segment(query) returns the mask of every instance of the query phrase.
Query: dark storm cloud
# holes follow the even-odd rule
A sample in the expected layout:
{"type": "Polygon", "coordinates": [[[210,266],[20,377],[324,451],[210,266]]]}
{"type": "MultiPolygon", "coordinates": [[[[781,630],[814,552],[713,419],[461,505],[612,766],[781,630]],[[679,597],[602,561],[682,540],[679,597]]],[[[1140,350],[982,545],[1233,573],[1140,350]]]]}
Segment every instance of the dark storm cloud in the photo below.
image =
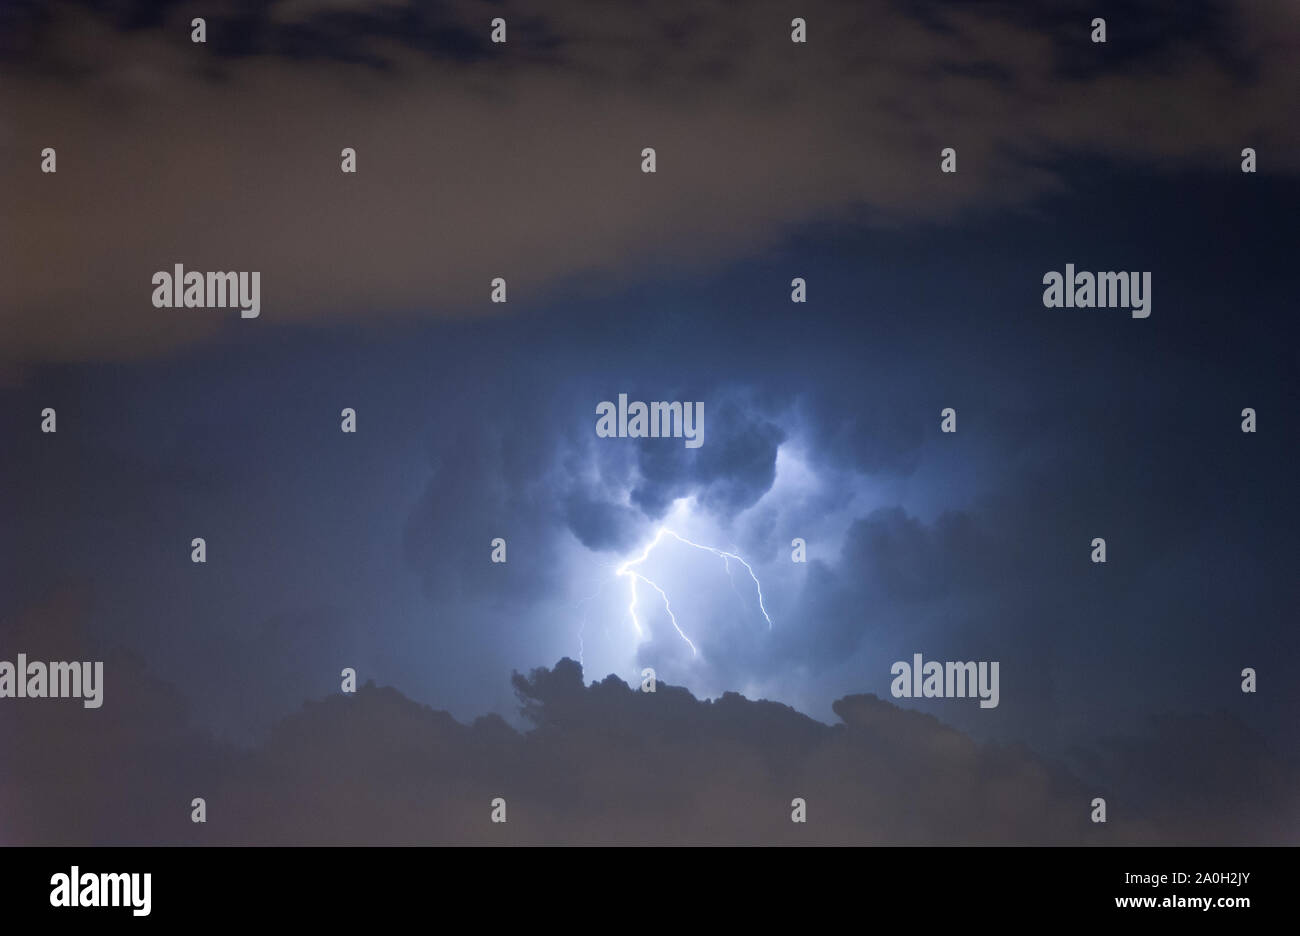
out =
{"type": "Polygon", "coordinates": [[[844,549],[846,561],[854,567],[862,569],[874,588],[888,599],[914,601],[945,597],[957,590],[976,588],[988,581],[987,570],[979,566],[987,554],[988,544],[981,542],[980,533],[970,515],[957,512],[946,512],[929,528],[899,507],[880,508],[855,522],[848,533],[844,549]]]}
{"type": "MultiPolygon", "coordinates": [[[[621,10],[617,22],[601,17],[597,0],[540,8],[525,2],[455,2],[430,4],[393,0],[278,0],[270,2],[151,0],[105,3],[100,0],[75,0],[60,4],[16,2],[5,7],[12,37],[5,50],[15,58],[40,60],[50,33],[56,32],[65,16],[94,14],[123,31],[185,30],[192,16],[203,16],[211,27],[210,50],[221,57],[260,56],[395,65],[394,49],[406,49],[469,67],[492,55],[493,48],[483,24],[500,15],[510,23],[512,44],[526,55],[552,50],[564,54],[556,63],[592,56],[573,27],[596,19],[606,40],[619,44],[619,35],[641,31],[672,43],[677,50],[705,50],[713,19],[706,10],[671,4],[621,10]]],[[[1062,77],[1093,77],[1102,70],[1125,71],[1175,62],[1189,47],[1217,57],[1226,65],[1249,66],[1232,44],[1241,39],[1229,4],[1212,0],[1188,0],[1175,18],[1159,0],[1073,0],[1051,3],[1019,3],[1008,0],[985,0],[965,6],[981,19],[1040,34],[1048,41],[1062,77]],[[1077,41],[1098,15],[1116,23],[1103,52],[1077,41]]],[[[909,20],[940,39],[961,37],[966,17],[941,0],[899,1],[868,8],[879,18],[909,20]]],[[[989,60],[974,62],[936,58],[934,66],[972,77],[1013,81],[1014,73],[989,60]]],[[[848,4],[814,3],[803,12],[813,22],[845,16],[848,4]]],[[[728,74],[731,65],[722,56],[695,65],[702,75],[728,74]]],[[[732,29],[750,42],[754,41],[743,21],[735,21],[732,29]]],[[[646,50],[624,40],[623,52],[644,55],[646,50]]],[[[849,20],[865,27],[870,18],[849,20]]],[[[775,7],[760,10],[763,19],[775,7]]]]}
{"type": "MultiPolygon", "coordinates": [[[[545,588],[545,570],[538,567],[537,558],[546,554],[544,536],[549,535],[556,506],[544,486],[552,450],[533,434],[508,432],[495,425],[449,427],[438,435],[425,490],[406,525],[404,539],[408,561],[426,582],[430,593],[443,600],[495,592],[500,569],[484,560],[495,537],[507,538],[513,550],[510,584],[513,597],[524,597],[545,588]]],[[[513,407],[512,416],[526,418],[527,413],[513,407]]]]}
{"type": "Polygon", "coordinates": [[[184,810],[194,789],[221,772],[230,752],[190,724],[190,705],[182,689],[148,671],[131,651],[97,637],[86,621],[97,610],[94,595],[83,590],[60,590],[19,615],[6,615],[2,624],[6,647],[3,658],[12,662],[17,652],[26,652],[32,660],[104,661],[103,707],[89,711],[73,700],[4,700],[0,708],[0,743],[6,751],[4,771],[0,771],[0,808],[6,817],[4,843],[74,842],[135,844],[166,839],[170,819],[149,803],[158,796],[173,799],[184,810]],[[106,720],[87,720],[78,715],[108,712],[106,720]]]}
{"type": "MultiPolygon", "coordinates": [[[[61,64],[45,43],[73,17],[98,16],[121,32],[176,32],[187,37],[193,17],[204,17],[208,30],[207,50],[224,60],[263,56],[299,61],[321,60],[383,68],[395,63],[385,49],[409,49],[440,60],[469,65],[484,59],[493,49],[483,25],[508,7],[486,3],[409,3],[404,0],[280,0],[273,2],[151,0],[105,3],[100,0],[75,0],[64,3],[13,3],[5,7],[12,37],[3,49],[7,55],[32,67],[57,67],[61,64]]],[[[557,43],[557,37],[548,35],[546,19],[522,10],[511,20],[517,32],[516,44],[528,52],[541,52],[557,43]]]]}
{"type": "MultiPolygon", "coordinates": [[[[800,424],[809,444],[828,463],[844,465],[869,473],[908,474],[917,466],[925,438],[924,426],[896,404],[894,396],[843,393],[839,388],[826,387],[801,407],[800,424]]],[[[891,385],[899,387],[899,395],[907,394],[903,387],[915,378],[890,369],[891,385]]]]}
{"type": "Polygon", "coordinates": [[[715,397],[706,403],[703,433],[704,445],[685,456],[657,441],[642,442],[639,447],[638,479],[631,493],[631,500],[650,517],[660,517],[676,498],[692,496],[706,509],[727,518],[751,506],[771,487],[774,477],[777,450],[786,437],[781,428],[735,400],[715,397]]]}
{"type": "Polygon", "coordinates": [[[1183,168],[1231,169],[1243,144],[1261,148],[1271,172],[1295,171],[1296,126],[1276,119],[1294,97],[1287,48],[1298,32],[1296,6],[1285,2],[1193,9],[1199,41],[1187,40],[1182,8],[1148,5],[1112,15],[1112,45],[1093,47],[1076,15],[1046,13],[1050,29],[1014,4],[967,5],[915,15],[890,4],[816,4],[805,10],[813,37],[806,47],[788,41],[789,8],[772,1],[736,10],[681,4],[490,5],[320,4],[133,6],[59,6],[18,18],[0,92],[0,210],[13,221],[0,230],[0,262],[11,262],[12,294],[0,313],[6,380],[16,380],[24,361],[150,357],[220,333],[215,316],[162,315],[148,305],[150,274],[180,260],[193,269],[253,269],[264,274],[266,320],[305,322],[484,313],[489,278],[508,275],[516,310],[582,278],[588,290],[624,284],[664,263],[703,270],[776,244],[799,225],[853,219],[900,226],[949,221],[989,207],[1024,206],[1065,185],[1049,164],[1061,153],[1087,153],[1183,168]],[[1106,56],[1135,42],[1142,54],[1118,68],[1061,75],[1063,56],[1106,56]],[[511,21],[511,43],[482,53],[491,14],[511,21]],[[209,48],[188,42],[190,16],[210,15],[209,48]],[[935,166],[942,146],[959,148],[960,173],[941,177],[935,166]],[[48,145],[61,154],[58,175],[39,177],[37,155],[48,145]],[[659,149],[660,172],[649,178],[637,171],[642,146],[659,149]],[[360,172],[345,179],[337,168],[344,145],[358,150],[360,172]]]}
{"type": "MultiPolygon", "coordinates": [[[[805,582],[767,652],[745,659],[740,671],[778,673],[796,664],[827,673],[853,659],[859,685],[886,692],[889,663],[921,650],[951,659],[999,659],[1018,684],[987,723],[1041,741],[1057,734],[1072,707],[1091,706],[1098,725],[1161,698],[1165,704],[1190,706],[1240,695],[1238,671],[1255,659],[1297,660],[1296,639],[1275,626],[1300,597],[1291,564],[1300,514],[1284,475],[1298,456],[1294,432],[1253,438],[1240,433],[1240,401],[1248,397],[1280,402],[1295,398],[1289,367],[1262,336],[1290,326],[1272,317],[1281,297],[1255,303],[1258,325],[1214,327],[1182,296],[1168,300],[1188,311],[1161,333],[1118,341],[1114,333],[980,312],[977,336],[943,320],[902,345],[908,355],[931,362],[922,381],[880,366],[866,349],[861,374],[840,375],[833,352],[797,426],[818,473],[858,468],[857,491],[903,479],[903,501],[863,510],[853,519],[837,556],[813,549],[805,582]],[[946,438],[938,430],[940,406],[957,403],[960,431],[946,438]],[[1091,540],[1100,535],[1108,542],[1109,563],[1090,563],[1091,540]],[[962,351],[965,344],[986,349],[977,356],[962,351]],[[905,430],[890,436],[889,419],[905,430]]],[[[1265,737],[1281,730],[1298,695],[1286,679],[1273,698],[1248,716],[1265,737]]],[[[951,716],[961,727],[975,731],[976,718],[965,712],[951,716]]],[[[1193,250],[1185,255],[1192,266],[1215,261],[1193,250]]],[[[1187,288],[1172,271],[1163,279],[1175,289],[1187,288]]],[[[1279,416],[1290,426],[1287,403],[1279,416]]]]}
{"type": "MultiPolygon", "coordinates": [[[[1094,78],[1103,73],[1133,73],[1159,69],[1194,48],[1246,81],[1253,60],[1233,44],[1242,40],[1229,4],[1215,0],[1194,0],[1180,5],[1178,17],[1170,17],[1168,6],[1157,0],[1061,0],[1051,3],[1025,3],[1012,0],[981,0],[965,5],[987,20],[1003,22],[1040,34],[1050,43],[1057,76],[1067,80],[1094,78]],[[1104,18],[1108,24],[1107,43],[1101,48],[1077,41],[1081,35],[1090,35],[1095,17],[1104,18]]],[[[892,5],[898,12],[940,35],[952,35],[955,31],[952,5],[939,0],[896,0],[892,5]]],[[[995,80],[1007,80],[1013,76],[990,61],[979,75],[995,80]]],[[[951,63],[939,62],[937,67],[949,67],[951,63]]]]}
{"type": "Polygon", "coordinates": [[[1297,772],[1294,759],[1279,755],[1247,721],[1222,709],[1208,713],[1166,713],[1103,739],[1079,756],[1079,763],[1096,778],[1102,790],[1124,790],[1124,811],[1154,829],[1168,828],[1173,843],[1192,845],[1209,841],[1269,840],[1293,843],[1300,838],[1300,815],[1297,811],[1297,772]],[[1183,782],[1186,777],[1196,777],[1194,785],[1183,782]],[[1186,818],[1195,816],[1195,824],[1185,824],[1186,818]]]}
{"type": "Polygon", "coordinates": [[[564,500],[564,518],[570,529],[582,544],[592,550],[624,552],[633,546],[644,515],[637,510],[616,502],[597,499],[585,488],[569,491],[564,500]]]}
{"type": "MultiPolygon", "coordinates": [[[[844,697],[834,705],[840,724],[825,726],[783,705],[730,695],[706,702],[663,682],[651,695],[611,678],[584,687],[581,669],[570,660],[514,678],[513,686],[530,730],[519,734],[494,715],[464,724],[388,689],[366,685],[354,696],[331,695],[280,721],[265,742],[251,749],[225,748],[192,729],[173,689],[110,648],[105,654],[105,707],[93,711],[51,700],[0,705],[7,768],[0,779],[5,844],[248,844],[613,843],[1159,843],[1186,840],[1232,844],[1289,841],[1296,831],[1298,776],[1237,722],[1186,717],[1105,751],[1110,823],[1096,828],[1087,819],[1096,786],[1020,748],[980,745],[928,715],[905,711],[867,694],[844,697]],[[1186,765],[1207,758],[1206,742],[1233,756],[1215,759],[1212,771],[1151,770],[1153,757],[1186,765]],[[490,823],[491,800],[499,795],[508,801],[508,824],[490,823]],[[207,802],[207,824],[190,823],[190,800],[198,795],[207,802]],[[792,797],[808,801],[808,824],[789,822],[792,797]]],[[[17,630],[28,652],[48,658],[82,658],[86,644],[78,624],[86,602],[56,598],[28,616],[17,630]]]]}

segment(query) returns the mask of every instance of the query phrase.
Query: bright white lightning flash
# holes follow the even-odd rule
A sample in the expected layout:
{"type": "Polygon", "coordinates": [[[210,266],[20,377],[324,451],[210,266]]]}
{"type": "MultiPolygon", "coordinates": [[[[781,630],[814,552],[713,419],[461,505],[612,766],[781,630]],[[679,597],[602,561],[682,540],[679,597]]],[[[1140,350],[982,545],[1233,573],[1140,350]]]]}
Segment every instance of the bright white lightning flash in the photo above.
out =
{"type": "Polygon", "coordinates": [[[633,568],[647,560],[649,555],[665,536],[670,536],[688,546],[708,552],[723,558],[729,577],[731,572],[730,560],[735,560],[745,567],[756,587],[760,609],[771,630],[773,623],[764,605],[760,582],[750,565],[739,555],[688,540],[667,527],[660,527],[653,538],[644,548],[639,555],[623,563],[616,571],[617,576],[629,578],[630,596],[628,613],[639,636],[645,636],[637,612],[638,595],[637,581],[643,582],[656,590],[664,601],[665,609],[675,629],[681,638],[691,649],[693,656],[698,656],[697,648],[682,630],[671,608],[668,596],[662,587],[633,568]]]}

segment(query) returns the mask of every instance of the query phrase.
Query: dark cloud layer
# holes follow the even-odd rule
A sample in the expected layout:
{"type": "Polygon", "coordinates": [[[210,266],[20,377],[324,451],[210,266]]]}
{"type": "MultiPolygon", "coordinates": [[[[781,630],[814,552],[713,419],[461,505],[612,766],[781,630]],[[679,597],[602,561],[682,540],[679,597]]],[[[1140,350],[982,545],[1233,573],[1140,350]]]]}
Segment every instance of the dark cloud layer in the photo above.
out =
{"type": "MultiPolygon", "coordinates": [[[[0,711],[7,764],[0,790],[6,844],[146,844],[717,843],[966,844],[1266,843],[1292,841],[1300,824],[1299,775],[1272,755],[1250,730],[1231,717],[1182,716],[1112,745],[1092,759],[1107,781],[1083,780],[1017,746],[980,745],[929,715],[902,710],[871,695],[852,695],[835,702],[839,724],[826,726],[779,704],[728,694],[708,702],[665,683],[653,694],[638,692],[613,677],[584,686],[581,668],[570,659],[512,680],[528,729],[521,734],[494,715],[464,725],[393,690],[367,685],[353,696],[334,694],[280,721],[265,742],[251,749],[225,748],[190,728],[172,689],[110,652],[106,666],[106,708],[92,712],[62,701],[7,703],[0,711]],[[1098,827],[1088,819],[1092,796],[1106,795],[1111,819],[1098,827]],[[207,802],[207,824],[190,823],[190,800],[199,795],[207,802]],[[809,822],[790,822],[791,799],[806,799],[809,822]],[[508,823],[490,823],[492,799],[506,799],[508,823]]],[[[82,649],[77,627],[85,605],[66,598],[45,607],[24,625],[25,647],[42,655],[82,649]]]]}
{"type": "Polygon", "coordinates": [[[1300,24],[1291,2],[1116,5],[1104,47],[1087,40],[1095,5],[812,2],[798,11],[811,24],[809,45],[789,42],[790,8],[777,0],[738,7],[681,2],[614,6],[596,0],[558,4],[240,3],[10,5],[0,83],[0,208],[11,223],[0,229],[0,263],[12,262],[10,299],[0,311],[0,356],[11,379],[39,360],[139,359],[221,336],[214,317],[159,315],[149,305],[151,273],[182,261],[191,269],[256,269],[265,277],[264,321],[308,323],[489,314],[489,278],[507,274],[517,308],[577,287],[602,294],[662,268],[707,269],[774,247],[802,225],[851,222],[898,226],[948,222],[992,209],[1023,208],[1070,184],[1057,165],[1061,154],[1123,159],[1138,165],[1230,171],[1243,145],[1257,146],[1269,172],[1294,172],[1300,146],[1293,123],[1278,119],[1295,98],[1290,56],[1300,24]],[[494,14],[510,20],[510,44],[488,48],[488,24],[494,14]],[[956,176],[937,173],[939,150],[956,146],[962,166],[956,176]],[[660,172],[648,179],[638,171],[641,148],[659,150],[660,172]],[[344,178],[337,162],[344,145],[358,150],[360,171],[344,178]],[[59,174],[39,174],[39,152],[50,145],[59,151],[59,174]],[[190,18],[208,16],[208,45],[189,43],[190,18]]]}
{"type": "Polygon", "coordinates": [[[638,450],[637,480],[631,492],[631,501],[649,517],[656,518],[663,515],[674,499],[694,496],[705,509],[727,517],[753,505],[771,486],[774,479],[777,449],[786,436],[781,428],[733,400],[724,400],[720,406],[716,401],[706,409],[704,444],[683,458],[680,453],[659,445],[642,444],[638,450]]]}

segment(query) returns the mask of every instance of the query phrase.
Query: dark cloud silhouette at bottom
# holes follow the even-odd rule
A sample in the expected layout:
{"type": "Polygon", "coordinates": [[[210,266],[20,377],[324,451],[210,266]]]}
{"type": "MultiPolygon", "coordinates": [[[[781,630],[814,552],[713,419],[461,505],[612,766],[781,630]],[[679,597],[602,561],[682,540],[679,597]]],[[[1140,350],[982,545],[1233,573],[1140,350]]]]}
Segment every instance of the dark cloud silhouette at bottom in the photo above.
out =
{"type": "MultiPolygon", "coordinates": [[[[611,677],[586,685],[580,666],[569,658],[512,679],[529,730],[518,731],[494,714],[465,725],[390,688],[373,686],[307,703],[253,748],[228,747],[189,727],[182,696],[130,658],[105,647],[105,707],[89,711],[73,700],[6,700],[0,704],[0,737],[7,759],[0,777],[0,836],[6,844],[1099,844],[1177,843],[1230,844],[1295,842],[1297,830],[1297,771],[1270,754],[1241,722],[1225,716],[1182,716],[1157,722],[1154,737],[1123,740],[1093,755],[1110,786],[1101,790],[1020,746],[981,745],[930,715],[906,710],[870,695],[849,695],[834,703],[840,723],[828,726],[781,704],[730,694],[704,701],[662,681],[651,695],[611,677]],[[1108,797],[1109,822],[1092,824],[1090,802],[1096,794],[1108,797]],[[207,802],[207,823],[190,822],[190,802],[199,795],[207,802]],[[807,823],[790,821],[795,796],[807,803],[807,823]],[[1229,753],[1206,772],[1207,742],[1229,753]],[[1147,777],[1147,789],[1119,790],[1125,776],[1147,777]],[[506,800],[506,823],[490,821],[495,797],[506,800]]],[[[80,659],[82,604],[64,597],[10,631],[38,659],[80,659]]]]}

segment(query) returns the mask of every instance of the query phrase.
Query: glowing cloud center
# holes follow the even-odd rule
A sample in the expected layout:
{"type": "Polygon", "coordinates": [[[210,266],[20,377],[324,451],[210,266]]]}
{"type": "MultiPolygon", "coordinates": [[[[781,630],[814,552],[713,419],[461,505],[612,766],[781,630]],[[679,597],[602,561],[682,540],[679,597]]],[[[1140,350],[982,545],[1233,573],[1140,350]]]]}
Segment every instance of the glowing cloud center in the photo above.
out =
{"type": "Polygon", "coordinates": [[[761,612],[771,630],[773,622],[764,605],[761,585],[751,566],[739,555],[689,540],[667,527],[660,527],[653,538],[643,549],[639,555],[625,562],[616,569],[616,576],[628,578],[630,586],[630,598],[627,612],[639,636],[645,636],[637,613],[638,593],[637,583],[642,582],[655,590],[662,599],[669,618],[681,639],[690,647],[693,656],[698,656],[698,649],[681,628],[673,611],[666,591],[659,585],[634,568],[647,560],[650,554],[666,535],[688,546],[722,557],[729,576],[731,572],[730,562],[734,560],[744,566],[755,585],[761,612]]]}

